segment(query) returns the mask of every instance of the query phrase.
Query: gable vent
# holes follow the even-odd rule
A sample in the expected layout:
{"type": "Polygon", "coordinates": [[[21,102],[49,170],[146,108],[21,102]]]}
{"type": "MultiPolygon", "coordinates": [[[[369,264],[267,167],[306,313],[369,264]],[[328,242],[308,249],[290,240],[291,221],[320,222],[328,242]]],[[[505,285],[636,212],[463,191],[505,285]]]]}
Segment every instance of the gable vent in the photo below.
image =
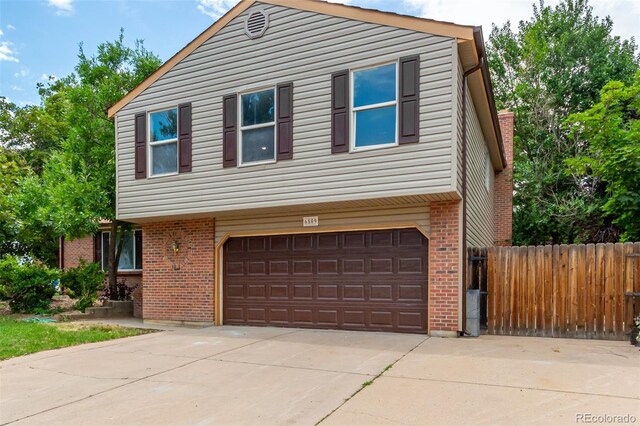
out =
{"type": "Polygon", "coordinates": [[[262,36],[265,32],[268,27],[269,23],[269,19],[267,14],[264,11],[260,10],[252,13],[248,16],[245,22],[245,32],[249,38],[254,39],[262,36]]]}

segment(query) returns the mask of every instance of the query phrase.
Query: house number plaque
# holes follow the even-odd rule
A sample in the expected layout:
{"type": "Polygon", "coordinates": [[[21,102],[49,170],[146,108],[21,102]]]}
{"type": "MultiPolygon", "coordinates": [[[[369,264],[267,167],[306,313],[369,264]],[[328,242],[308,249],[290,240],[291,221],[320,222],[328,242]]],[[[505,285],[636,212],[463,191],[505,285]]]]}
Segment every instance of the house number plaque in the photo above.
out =
{"type": "Polygon", "coordinates": [[[314,216],[310,217],[303,217],[303,226],[306,227],[313,227],[318,226],[319,223],[318,216],[314,216]]]}

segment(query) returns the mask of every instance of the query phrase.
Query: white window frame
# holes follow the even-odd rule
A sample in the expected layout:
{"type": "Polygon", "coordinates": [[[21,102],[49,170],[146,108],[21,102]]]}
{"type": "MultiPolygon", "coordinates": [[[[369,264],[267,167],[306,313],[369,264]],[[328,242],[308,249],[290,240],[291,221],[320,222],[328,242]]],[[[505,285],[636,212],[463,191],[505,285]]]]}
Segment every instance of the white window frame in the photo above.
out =
{"type": "Polygon", "coordinates": [[[271,85],[243,91],[238,93],[237,101],[238,103],[237,115],[239,133],[237,150],[239,156],[238,167],[243,167],[276,163],[277,159],[277,112],[277,90],[276,85],[271,85]],[[273,159],[249,162],[243,162],[242,146],[243,136],[243,131],[269,127],[273,126],[274,132],[274,142],[273,159]],[[243,126],[242,123],[243,114],[242,107],[242,96],[272,89],[274,96],[274,118],[272,122],[256,124],[255,125],[243,126]]]}
{"type": "Polygon", "coordinates": [[[486,189],[489,193],[491,185],[490,174],[492,170],[492,165],[490,159],[489,153],[485,150],[484,155],[485,159],[484,163],[485,173],[485,177],[484,181],[486,189]]]}
{"type": "Polygon", "coordinates": [[[357,152],[394,147],[399,145],[398,139],[399,111],[398,105],[399,85],[398,77],[399,69],[399,60],[395,60],[351,69],[349,79],[350,91],[349,95],[350,101],[349,105],[351,122],[350,125],[350,152],[357,152]],[[355,72],[364,71],[369,69],[378,68],[390,64],[395,64],[395,100],[374,104],[367,105],[359,107],[354,107],[355,83],[355,72]],[[396,114],[394,136],[394,142],[390,143],[372,145],[361,147],[356,147],[356,113],[364,110],[382,108],[382,107],[395,106],[396,114]]]}
{"type": "MultiPolygon", "coordinates": [[[[101,253],[101,257],[100,261],[101,265],[103,271],[108,270],[108,265],[104,264],[104,253],[108,251],[108,247],[104,248],[104,243],[103,234],[109,234],[109,241],[111,237],[111,231],[102,231],[100,234],[101,253]]],[[[136,249],[137,251],[136,242],[135,232],[139,230],[134,229],[130,232],[133,234],[133,245],[134,261],[133,259],[134,268],[130,269],[120,269],[118,266],[118,272],[142,272],[142,269],[135,269],[136,257],[136,249]]]]}
{"type": "Polygon", "coordinates": [[[179,119],[176,125],[177,127],[176,132],[176,138],[152,142],[151,133],[152,132],[151,114],[176,109],[176,116],[179,114],[178,107],[177,105],[175,106],[169,106],[147,112],[147,169],[149,170],[148,177],[152,178],[155,177],[163,177],[177,175],[179,172],[179,146],[178,142],[179,128],[179,119]],[[153,151],[151,147],[174,143],[176,144],[176,171],[174,172],[155,174],[153,172],[153,151]]]}

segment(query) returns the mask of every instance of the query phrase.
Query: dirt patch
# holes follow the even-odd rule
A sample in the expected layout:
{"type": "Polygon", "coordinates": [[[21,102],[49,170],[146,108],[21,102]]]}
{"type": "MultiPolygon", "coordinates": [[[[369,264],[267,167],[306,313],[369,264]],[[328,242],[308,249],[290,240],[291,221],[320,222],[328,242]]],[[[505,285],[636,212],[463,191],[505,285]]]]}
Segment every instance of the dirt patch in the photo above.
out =
{"type": "Polygon", "coordinates": [[[72,298],[67,295],[58,295],[54,296],[50,305],[50,310],[58,310],[64,312],[72,310],[74,305],[77,300],[72,298]]]}

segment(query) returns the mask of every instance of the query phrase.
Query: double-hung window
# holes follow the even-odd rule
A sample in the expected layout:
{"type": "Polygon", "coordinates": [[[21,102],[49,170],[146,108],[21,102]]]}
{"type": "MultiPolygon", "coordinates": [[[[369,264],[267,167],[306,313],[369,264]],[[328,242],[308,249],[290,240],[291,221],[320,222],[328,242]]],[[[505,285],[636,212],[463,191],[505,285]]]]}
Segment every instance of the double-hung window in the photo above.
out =
{"type": "MultiPolygon", "coordinates": [[[[142,249],[141,245],[142,239],[142,231],[137,230],[132,232],[128,232],[124,234],[124,240],[118,266],[118,271],[127,271],[142,270],[142,249]]],[[[102,257],[101,262],[103,271],[108,269],[108,259],[110,236],[110,232],[102,232],[101,239],[101,255],[102,257]]],[[[116,240],[116,245],[119,244],[119,237],[116,240]]]]}
{"type": "Polygon", "coordinates": [[[362,69],[352,70],[352,83],[351,104],[352,118],[353,122],[351,140],[351,149],[356,150],[397,145],[397,62],[362,69]]]}
{"type": "Polygon", "coordinates": [[[178,128],[178,117],[177,108],[173,108],[149,113],[149,163],[152,176],[177,173],[178,167],[178,140],[177,136],[178,128]]]}
{"type": "Polygon", "coordinates": [[[263,163],[275,161],[275,143],[276,139],[275,134],[275,90],[271,88],[264,90],[241,94],[239,98],[240,108],[239,106],[240,118],[240,139],[239,148],[241,164],[263,163]]]}

